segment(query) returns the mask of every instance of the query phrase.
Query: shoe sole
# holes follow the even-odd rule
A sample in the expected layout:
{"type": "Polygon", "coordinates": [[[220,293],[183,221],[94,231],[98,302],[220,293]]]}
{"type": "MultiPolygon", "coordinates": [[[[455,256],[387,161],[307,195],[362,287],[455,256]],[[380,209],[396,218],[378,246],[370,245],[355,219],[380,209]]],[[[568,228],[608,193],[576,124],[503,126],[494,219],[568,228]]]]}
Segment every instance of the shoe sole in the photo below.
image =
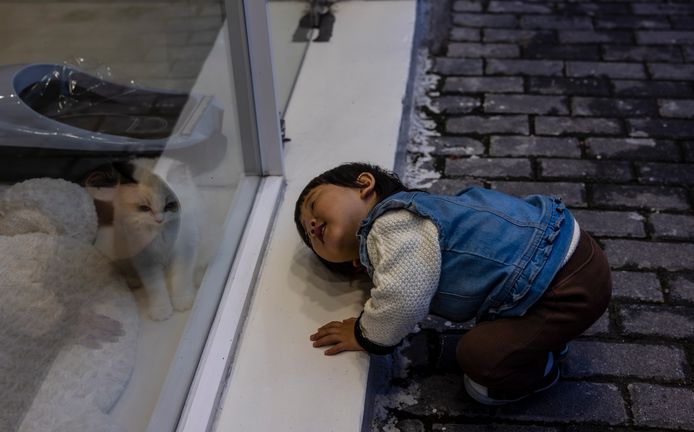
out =
{"type": "Polygon", "coordinates": [[[464,386],[469,396],[478,402],[485,405],[497,406],[519,401],[533,395],[548,389],[555,385],[558,381],[561,374],[557,368],[556,376],[551,383],[541,388],[535,390],[527,394],[515,399],[506,400],[494,399],[479,393],[473,386],[469,378],[465,373],[464,378],[464,386]]]}

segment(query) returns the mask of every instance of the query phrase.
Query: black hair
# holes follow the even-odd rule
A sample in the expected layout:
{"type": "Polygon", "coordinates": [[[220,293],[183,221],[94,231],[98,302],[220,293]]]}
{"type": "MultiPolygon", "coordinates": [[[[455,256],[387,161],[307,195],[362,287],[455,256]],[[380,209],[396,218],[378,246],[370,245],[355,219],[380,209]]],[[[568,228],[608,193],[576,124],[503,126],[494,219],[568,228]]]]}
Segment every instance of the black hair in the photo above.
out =
{"type": "MultiPolygon", "coordinates": [[[[309,193],[318,186],[328,184],[352,188],[359,188],[363,186],[358,180],[359,175],[363,173],[370,173],[375,179],[374,189],[378,202],[398,192],[410,190],[401,181],[397,174],[372,164],[356,162],[344,164],[324,172],[311,180],[304,188],[297,199],[295,206],[294,219],[299,234],[306,245],[313,250],[308,234],[301,223],[301,207],[309,193]]],[[[345,274],[353,274],[357,272],[351,262],[335,263],[325,260],[316,254],[321,261],[331,270],[345,274]]]]}

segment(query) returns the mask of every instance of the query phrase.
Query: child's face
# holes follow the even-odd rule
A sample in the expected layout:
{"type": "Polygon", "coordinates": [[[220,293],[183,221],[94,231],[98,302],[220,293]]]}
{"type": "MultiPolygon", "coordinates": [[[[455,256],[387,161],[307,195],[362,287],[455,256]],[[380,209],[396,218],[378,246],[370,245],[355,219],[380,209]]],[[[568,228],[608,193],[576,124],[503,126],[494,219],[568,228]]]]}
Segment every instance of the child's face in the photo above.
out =
{"type": "Polygon", "coordinates": [[[301,223],[310,240],[312,249],[322,258],[328,261],[337,263],[350,261],[358,263],[359,255],[359,243],[356,235],[361,221],[376,203],[377,199],[374,189],[374,177],[368,173],[362,173],[357,180],[364,186],[360,188],[343,187],[331,184],[325,184],[318,186],[309,192],[301,206],[301,223]]]}

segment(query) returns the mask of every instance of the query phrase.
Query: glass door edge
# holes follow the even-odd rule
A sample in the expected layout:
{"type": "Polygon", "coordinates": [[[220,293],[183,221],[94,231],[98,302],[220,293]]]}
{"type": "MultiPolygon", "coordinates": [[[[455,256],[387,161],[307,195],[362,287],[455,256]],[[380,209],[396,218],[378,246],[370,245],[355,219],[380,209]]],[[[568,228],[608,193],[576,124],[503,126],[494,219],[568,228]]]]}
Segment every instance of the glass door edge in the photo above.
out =
{"type": "Polygon", "coordinates": [[[247,311],[265,250],[266,245],[285,185],[284,178],[279,176],[268,176],[261,178],[260,185],[230,272],[219,307],[191,386],[176,431],[181,432],[197,432],[209,430],[214,421],[221,394],[226,385],[229,368],[233,366],[233,360],[239,336],[242,330],[247,311]]]}

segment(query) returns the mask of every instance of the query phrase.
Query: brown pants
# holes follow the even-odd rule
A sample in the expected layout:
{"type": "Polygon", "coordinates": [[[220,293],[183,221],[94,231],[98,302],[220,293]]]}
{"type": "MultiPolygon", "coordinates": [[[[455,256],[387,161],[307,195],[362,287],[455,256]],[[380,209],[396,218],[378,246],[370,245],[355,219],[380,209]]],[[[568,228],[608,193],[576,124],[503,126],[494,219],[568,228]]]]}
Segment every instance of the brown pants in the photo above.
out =
{"type": "Polygon", "coordinates": [[[557,274],[545,293],[522,317],[503,318],[482,322],[461,337],[457,349],[458,362],[465,373],[474,381],[491,389],[502,391],[519,391],[532,388],[543,376],[548,357],[548,352],[556,350],[585,331],[604,313],[610,300],[612,284],[609,264],[603,251],[587,233],[581,232],[580,240],[573,255],[557,274]]]}

